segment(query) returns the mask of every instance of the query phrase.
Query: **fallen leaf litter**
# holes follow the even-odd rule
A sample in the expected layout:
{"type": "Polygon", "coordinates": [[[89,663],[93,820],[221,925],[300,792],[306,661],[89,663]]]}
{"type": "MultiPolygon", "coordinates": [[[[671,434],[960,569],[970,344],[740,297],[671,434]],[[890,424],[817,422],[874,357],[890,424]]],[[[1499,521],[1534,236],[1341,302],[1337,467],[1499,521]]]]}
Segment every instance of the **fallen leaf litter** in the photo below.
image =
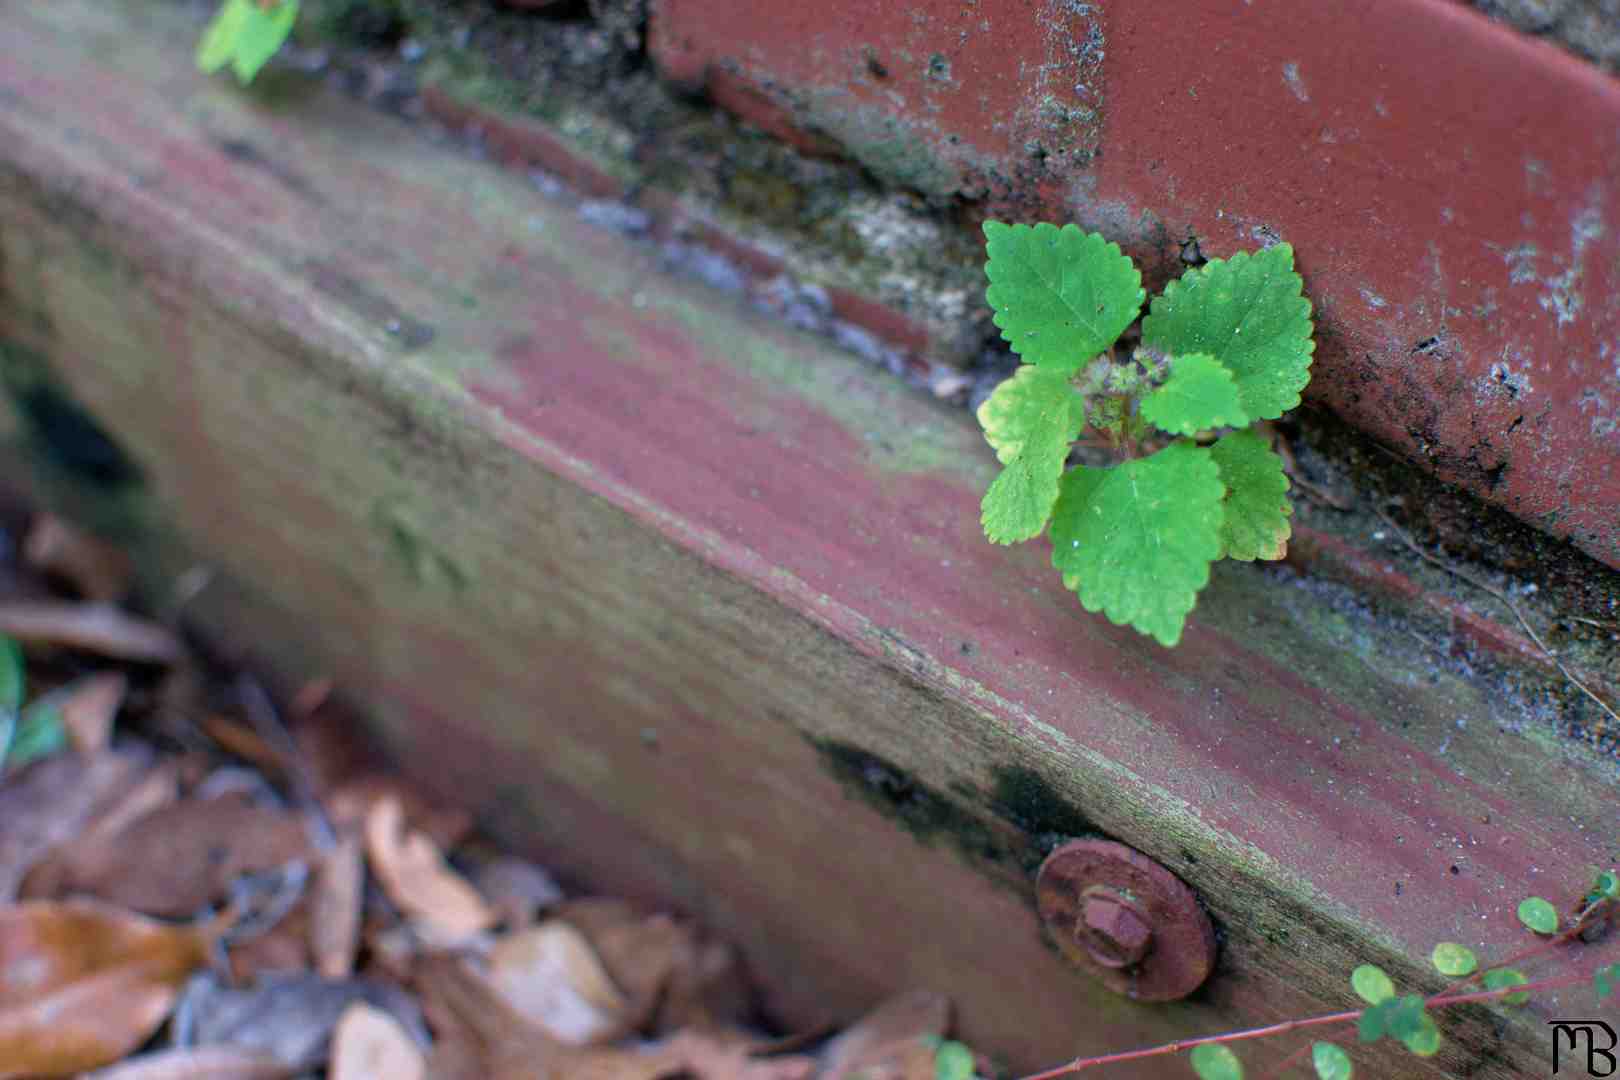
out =
{"type": "Polygon", "coordinates": [[[0,707],[0,925],[0,1078],[89,1076],[92,1080],[264,1080],[323,1075],[339,1080],[932,1080],[950,1021],[947,1000],[918,991],[892,998],[846,1031],[783,1037],[765,1030],[736,950],[683,920],[608,897],[569,897],[541,867],[479,841],[465,812],[434,804],[400,779],[338,753],[321,717],[334,687],[314,678],[279,711],[248,674],[210,670],[175,628],[122,608],[134,567],[120,549],[51,514],[1,523],[0,613],[2,664],[25,692],[0,707]]]}

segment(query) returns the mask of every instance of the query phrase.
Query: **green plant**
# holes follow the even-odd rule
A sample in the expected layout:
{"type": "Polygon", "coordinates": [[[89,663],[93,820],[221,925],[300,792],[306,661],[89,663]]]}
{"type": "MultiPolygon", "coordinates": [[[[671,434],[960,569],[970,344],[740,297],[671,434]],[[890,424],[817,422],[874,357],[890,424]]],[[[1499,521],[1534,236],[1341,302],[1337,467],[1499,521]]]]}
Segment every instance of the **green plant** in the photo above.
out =
{"type": "MultiPolygon", "coordinates": [[[[1441,943],[1433,949],[1430,960],[1437,973],[1455,981],[1434,995],[1399,994],[1392,978],[1374,964],[1359,965],[1350,975],[1350,990],[1365,1003],[1365,1008],[1280,1022],[1262,1027],[1173,1042],[1149,1048],[1078,1059],[1023,1079],[1050,1080],[1098,1067],[1189,1051],[1188,1062],[1199,1080],[1244,1080],[1245,1068],[1231,1044],[1254,1039],[1280,1036],[1300,1029],[1356,1025],[1358,1042],[1368,1044],[1390,1037],[1412,1053],[1426,1058],[1438,1052],[1443,1040],[1432,1012],[1469,1003],[1525,1004],[1533,993],[1591,983],[1598,1002],[1620,992],[1620,963],[1610,962],[1532,981],[1518,966],[1531,959],[1599,939],[1620,916],[1620,870],[1600,871],[1568,920],[1561,920],[1554,905],[1541,897],[1529,897],[1518,906],[1519,921],[1542,940],[1496,964],[1483,968],[1472,950],[1458,943],[1441,943]]],[[[1302,1046],[1264,1074],[1277,1077],[1308,1056],[1317,1080],[1350,1080],[1354,1072],[1350,1055],[1342,1046],[1319,1040],[1302,1046]]]]}
{"type": "Polygon", "coordinates": [[[56,753],[67,745],[68,739],[58,701],[51,695],[42,696],[25,708],[26,680],[22,650],[15,640],[0,634],[0,769],[16,769],[36,759],[56,753]]]}
{"type": "Polygon", "coordinates": [[[228,64],[242,85],[248,84],[286,41],[297,18],[300,0],[224,0],[205,30],[196,51],[196,63],[202,72],[212,74],[228,64]]]}
{"type": "Polygon", "coordinates": [[[1288,486],[1281,459],[1250,425],[1279,417],[1299,403],[1314,349],[1311,309],[1287,243],[1192,269],[1154,298],[1141,325],[1140,343],[1124,355],[1118,343],[1142,311],[1141,273],[1116,245],[1072,225],[985,223],[989,301],[995,323],[1024,364],[978,409],[979,420],[1004,467],[982,499],[982,521],[987,538],[1002,545],[1032,539],[1050,525],[1054,565],[1085,607],[1174,646],[1216,559],[1281,559],[1290,533],[1288,486]],[[1105,443],[1117,460],[1110,467],[1066,466],[1076,440],[1105,443]]]}
{"type": "Polygon", "coordinates": [[[935,1080],[977,1080],[976,1064],[973,1052],[963,1043],[955,1041],[941,1040],[935,1051],[935,1080]]]}

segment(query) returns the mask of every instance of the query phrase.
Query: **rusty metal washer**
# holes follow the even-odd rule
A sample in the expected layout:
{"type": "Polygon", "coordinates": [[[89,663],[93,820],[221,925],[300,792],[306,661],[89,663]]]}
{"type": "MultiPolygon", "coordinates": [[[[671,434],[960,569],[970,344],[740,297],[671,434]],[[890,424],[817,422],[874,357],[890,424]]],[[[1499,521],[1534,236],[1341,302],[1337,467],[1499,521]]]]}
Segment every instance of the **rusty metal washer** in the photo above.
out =
{"type": "Polygon", "coordinates": [[[1169,1001],[1184,998],[1204,982],[1213,968],[1216,952],[1214,929],[1192,890],[1175,875],[1141,853],[1111,840],[1077,840],[1064,844],[1049,855],[1040,868],[1036,883],[1038,909],[1048,931],[1067,959],[1090,972],[1113,991],[1140,1001],[1169,1001]]]}

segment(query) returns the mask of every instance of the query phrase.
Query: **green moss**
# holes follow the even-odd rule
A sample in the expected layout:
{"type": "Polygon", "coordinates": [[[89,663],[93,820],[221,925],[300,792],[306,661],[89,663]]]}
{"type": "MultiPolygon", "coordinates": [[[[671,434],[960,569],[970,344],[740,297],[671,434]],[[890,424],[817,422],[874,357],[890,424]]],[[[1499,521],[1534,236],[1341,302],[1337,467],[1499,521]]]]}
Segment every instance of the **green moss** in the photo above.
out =
{"type": "Polygon", "coordinates": [[[1002,765],[993,770],[993,791],[989,807],[1029,837],[1040,858],[1067,840],[1099,831],[1078,808],[1066,800],[1034,769],[1020,765],[1002,765]]]}
{"type": "Polygon", "coordinates": [[[845,790],[904,828],[921,843],[948,842],[967,858],[1002,865],[1015,855],[981,818],[958,799],[920,782],[897,764],[868,751],[846,743],[807,737],[845,790]]]}
{"type": "Polygon", "coordinates": [[[456,594],[464,592],[472,583],[472,576],[459,563],[430,540],[408,512],[408,505],[403,499],[382,499],[372,509],[371,520],[386,541],[389,550],[414,583],[424,587],[443,587],[456,594]]]}

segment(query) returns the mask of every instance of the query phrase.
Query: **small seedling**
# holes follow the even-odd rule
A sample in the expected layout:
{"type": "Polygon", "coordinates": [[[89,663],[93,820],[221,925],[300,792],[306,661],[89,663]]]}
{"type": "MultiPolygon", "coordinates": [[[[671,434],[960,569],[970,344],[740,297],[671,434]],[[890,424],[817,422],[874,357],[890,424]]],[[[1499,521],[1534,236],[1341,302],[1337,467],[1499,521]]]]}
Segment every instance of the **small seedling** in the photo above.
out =
{"type": "Polygon", "coordinates": [[[1145,298],[1140,272],[1118,246],[1072,225],[1013,225],[986,222],[988,298],[996,325],[1024,363],[977,411],[980,421],[1004,468],[982,499],[982,523],[989,540],[1005,544],[1033,539],[1050,525],[1054,565],[1086,608],[1174,646],[1216,559],[1280,559],[1286,551],[1291,512],[1282,460],[1250,425],[1279,417],[1299,403],[1314,351],[1312,312],[1287,243],[1209,263],[1188,272],[1152,300],[1137,346],[1122,356],[1118,341],[1138,318],[1145,298]],[[1116,453],[1111,467],[1067,466],[1071,448],[1089,432],[1116,453]]]}
{"type": "Polygon", "coordinates": [[[291,32],[299,10],[300,0],[224,0],[204,32],[197,49],[196,62],[201,71],[211,74],[229,65],[241,84],[248,84],[285,43],[291,32]]]}

